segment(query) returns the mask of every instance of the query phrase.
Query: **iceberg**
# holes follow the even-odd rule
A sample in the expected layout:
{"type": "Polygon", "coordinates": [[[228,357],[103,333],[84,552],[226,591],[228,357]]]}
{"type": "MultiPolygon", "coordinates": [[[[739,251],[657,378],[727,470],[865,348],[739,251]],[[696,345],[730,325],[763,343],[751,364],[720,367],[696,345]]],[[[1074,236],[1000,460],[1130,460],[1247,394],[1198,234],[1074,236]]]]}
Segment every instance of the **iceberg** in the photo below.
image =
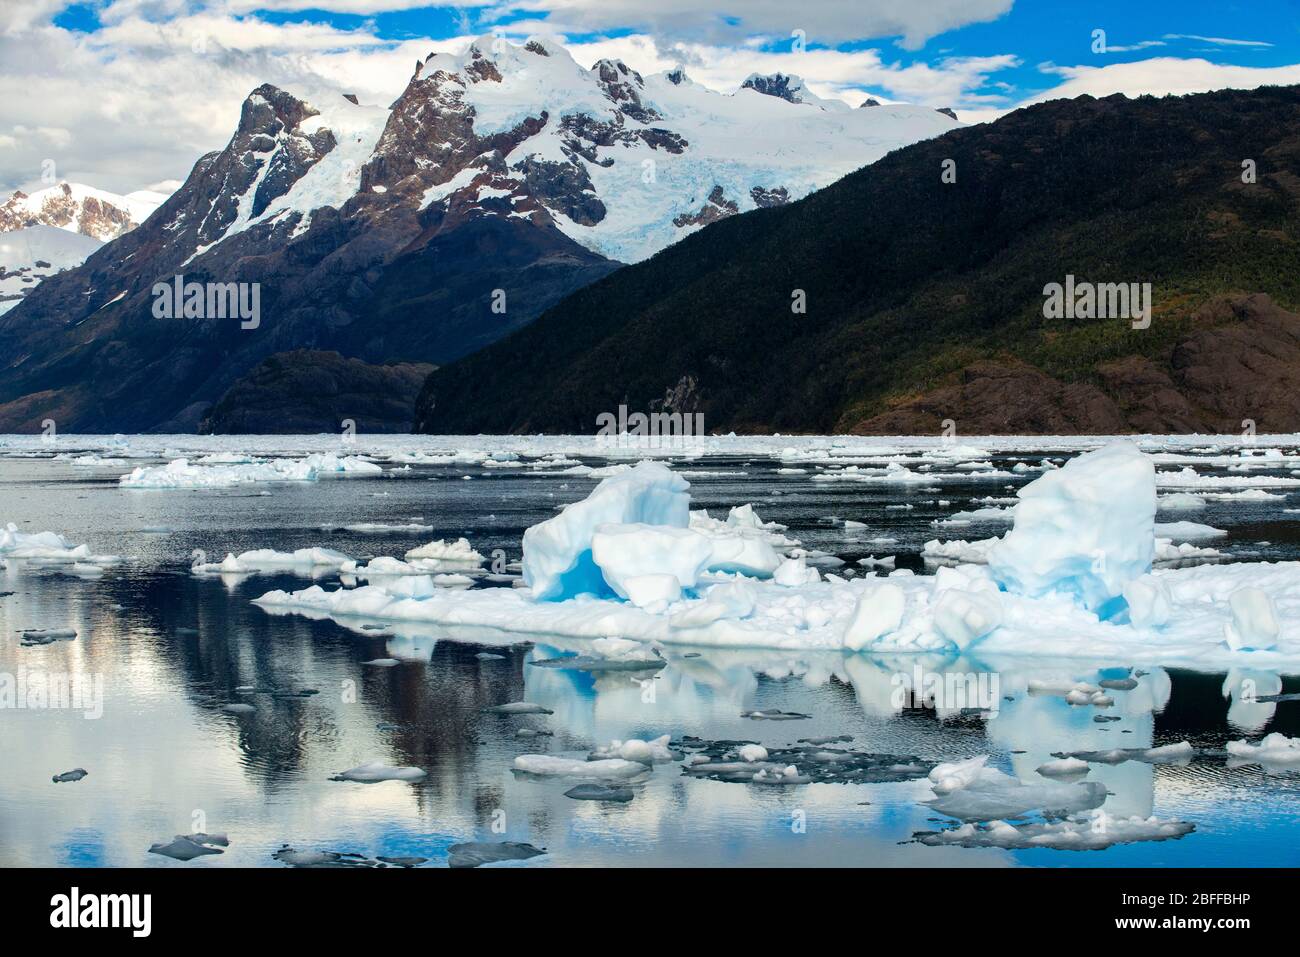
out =
{"type": "Polygon", "coordinates": [[[1119,441],[1076,457],[1059,470],[1050,471],[1019,490],[1013,528],[990,549],[988,563],[993,576],[1005,590],[1035,598],[1055,592],[1068,594],[1079,604],[1106,619],[1123,608],[1122,589],[1126,583],[1150,572],[1155,555],[1154,517],[1156,510],[1155,471],[1151,460],[1129,441],[1119,441]]]}
{"type": "Polygon", "coordinates": [[[627,470],[603,479],[586,499],[570,505],[557,516],[528,529],[523,536],[523,580],[537,599],[556,601],[582,594],[605,596],[615,593],[592,556],[592,538],[602,525],[639,524],[685,529],[689,526],[689,484],[660,462],[643,462],[627,470]]]}

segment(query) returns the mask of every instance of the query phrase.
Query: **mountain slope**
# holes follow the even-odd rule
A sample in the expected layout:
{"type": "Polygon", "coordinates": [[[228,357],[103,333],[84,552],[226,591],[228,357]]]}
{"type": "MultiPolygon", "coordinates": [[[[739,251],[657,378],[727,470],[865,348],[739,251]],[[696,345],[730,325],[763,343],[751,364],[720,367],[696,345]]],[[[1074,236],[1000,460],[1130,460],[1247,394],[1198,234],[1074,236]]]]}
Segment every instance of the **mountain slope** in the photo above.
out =
{"type": "Polygon", "coordinates": [[[0,320],[0,431],[29,430],[51,416],[63,431],[189,431],[238,379],[267,357],[300,349],[331,350],[372,363],[453,361],[522,327],[560,298],[632,260],[640,259],[719,218],[797,198],[901,144],[952,129],[956,121],[931,109],[895,105],[868,110],[832,109],[746,88],[728,96],[694,85],[681,70],[646,79],[616,60],[583,69],[558,45],[534,39],[520,46],[483,37],[461,55],[434,54],[417,64],[406,90],[388,107],[367,106],[343,95],[307,99],[265,84],[249,95],[228,146],[199,160],[186,182],[145,224],[98,251],[80,268],[50,279],[0,320]],[[255,329],[212,319],[156,319],[152,313],[154,284],[180,275],[192,283],[259,283],[261,322],[255,329]]]}
{"type": "MultiPolygon", "coordinates": [[[[1300,88],[1267,88],[1183,97],[1054,101],[907,147],[796,204],[723,220],[647,261],[579,291],[510,339],[432,374],[417,409],[417,428],[427,432],[594,431],[597,416],[625,404],[633,411],[701,411],[709,431],[879,431],[884,413],[970,376],[973,363],[1023,364],[1063,385],[1087,384],[1110,396],[1116,361],[1135,356],[1161,375],[1173,370],[1179,344],[1199,331],[1243,322],[1242,308],[1212,306],[1218,296],[1263,292],[1288,309],[1300,304],[1300,248],[1295,223],[1300,207],[1300,88]],[[1044,319],[1044,287],[1071,275],[1092,282],[1153,283],[1154,319],[1141,331],[1125,319],[1044,319]],[[806,294],[807,314],[791,313],[794,290],[806,294]],[[1258,182],[1243,183],[1245,159],[1254,160],[1258,182]],[[956,183],[942,181],[946,159],[955,161],[956,183]]],[[[961,431],[1032,429],[1028,408],[1019,406],[993,424],[958,406],[947,411],[961,431]]],[[[1231,432],[1247,417],[1269,427],[1300,428],[1284,407],[1232,411],[1231,432]]],[[[934,412],[898,421],[940,427],[934,412]]],[[[1087,413],[1073,417],[1072,431],[1091,431],[1087,413]]],[[[1141,427],[1121,410],[1112,426],[1141,427]]],[[[1218,428],[1227,413],[1201,410],[1218,428]]]]}

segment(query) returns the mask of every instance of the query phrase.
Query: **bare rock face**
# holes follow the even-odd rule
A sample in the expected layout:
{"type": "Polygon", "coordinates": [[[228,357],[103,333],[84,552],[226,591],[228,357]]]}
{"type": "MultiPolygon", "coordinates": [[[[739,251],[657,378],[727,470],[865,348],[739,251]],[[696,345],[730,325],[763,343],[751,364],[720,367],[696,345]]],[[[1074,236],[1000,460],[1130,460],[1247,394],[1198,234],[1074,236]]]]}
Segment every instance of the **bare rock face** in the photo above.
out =
{"type": "Polygon", "coordinates": [[[971,364],[960,372],[957,383],[935,390],[857,424],[849,430],[852,434],[875,435],[914,434],[941,434],[945,420],[952,419],[963,434],[1048,434],[1113,433],[1127,431],[1122,415],[1114,401],[1092,385],[1064,384],[1023,363],[986,360],[971,364]]]}
{"type": "Polygon", "coordinates": [[[768,208],[784,205],[789,202],[789,194],[787,189],[783,187],[778,187],[770,189],[759,186],[754,186],[749,193],[758,208],[768,208]]]}
{"type": "Polygon", "coordinates": [[[681,214],[674,218],[674,225],[678,227],[697,226],[705,225],[734,214],[738,211],[738,206],[734,200],[728,199],[720,185],[715,185],[706,201],[697,212],[690,214],[681,214]]]}
{"type": "Polygon", "coordinates": [[[395,433],[409,431],[417,394],[433,365],[421,363],[370,364],[332,352],[298,350],[270,356],[234,384],[201,422],[200,432],[208,434],[307,434],[339,431],[350,420],[358,433],[395,433]]]}
{"type": "Polygon", "coordinates": [[[939,433],[944,419],[953,419],[966,434],[1238,433],[1251,421],[1259,432],[1289,432],[1300,430],[1300,316],[1280,308],[1265,294],[1217,299],[1200,310],[1200,319],[1215,324],[1184,337],[1163,357],[1128,356],[1096,365],[1097,383],[1065,384],[1024,363],[976,362],[960,371],[956,383],[940,387],[851,426],[856,434],[939,433]]]}

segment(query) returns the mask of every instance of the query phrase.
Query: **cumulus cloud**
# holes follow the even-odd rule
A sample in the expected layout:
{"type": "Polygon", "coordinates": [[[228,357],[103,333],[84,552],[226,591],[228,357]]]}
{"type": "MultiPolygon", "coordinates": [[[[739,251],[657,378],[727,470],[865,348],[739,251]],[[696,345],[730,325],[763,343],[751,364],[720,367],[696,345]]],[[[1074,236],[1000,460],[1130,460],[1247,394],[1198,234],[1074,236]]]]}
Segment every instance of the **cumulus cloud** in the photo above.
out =
{"type": "Polygon", "coordinates": [[[838,43],[857,40],[899,36],[905,49],[918,49],[933,36],[970,24],[996,20],[1010,11],[1014,0],[874,0],[870,3],[857,3],[840,0],[808,0],[794,5],[785,0],[749,0],[711,11],[698,0],[509,0],[494,4],[485,13],[499,18],[522,11],[548,15],[548,19],[569,32],[598,31],[629,28],[667,38],[693,37],[712,42],[733,42],[739,37],[758,35],[788,38],[794,30],[803,30],[809,42],[838,43]]]}

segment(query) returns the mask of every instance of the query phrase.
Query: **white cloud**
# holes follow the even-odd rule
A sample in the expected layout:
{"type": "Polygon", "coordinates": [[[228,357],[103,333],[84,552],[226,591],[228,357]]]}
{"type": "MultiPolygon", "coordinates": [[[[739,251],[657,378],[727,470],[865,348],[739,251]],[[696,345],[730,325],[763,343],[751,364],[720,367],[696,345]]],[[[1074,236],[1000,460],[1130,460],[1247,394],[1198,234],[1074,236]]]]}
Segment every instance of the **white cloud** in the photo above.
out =
{"type": "Polygon", "coordinates": [[[835,0],[804,0],[796,5],[784,0],[749,0],[711,11],[699,0],[503,0],[485,13],[500,18],[519,11],[550,15],[550,21],[566,33],[589,32],[628,28],[670,38],[688,37],[713,43],[734,42],[739,38],[755,35],[788,38],[794,30],[804,30],[809,42],[833,43],[898,36],[906,49],[919,49],[929,38],[966,25],[996,20],[1010,11],[1014,0],[874,0],[870,3],[835,0]]]}
{"type": "Polygon", "coordinates": [[[1026,101],[1039,102],[1046,100],[1087,94],[1099,97],[1119,93],[1130,96],[1198,93],[1227,88],[1253,89],[1262,85],[1284,85],[1300,83],[1300,64],[1267,68],[1216,64],[1206,60],[1159,57],[1134,62],[1094,66],[1043,66],[1044,71],[1064,78],[1059,85],[1026,101]]]}

